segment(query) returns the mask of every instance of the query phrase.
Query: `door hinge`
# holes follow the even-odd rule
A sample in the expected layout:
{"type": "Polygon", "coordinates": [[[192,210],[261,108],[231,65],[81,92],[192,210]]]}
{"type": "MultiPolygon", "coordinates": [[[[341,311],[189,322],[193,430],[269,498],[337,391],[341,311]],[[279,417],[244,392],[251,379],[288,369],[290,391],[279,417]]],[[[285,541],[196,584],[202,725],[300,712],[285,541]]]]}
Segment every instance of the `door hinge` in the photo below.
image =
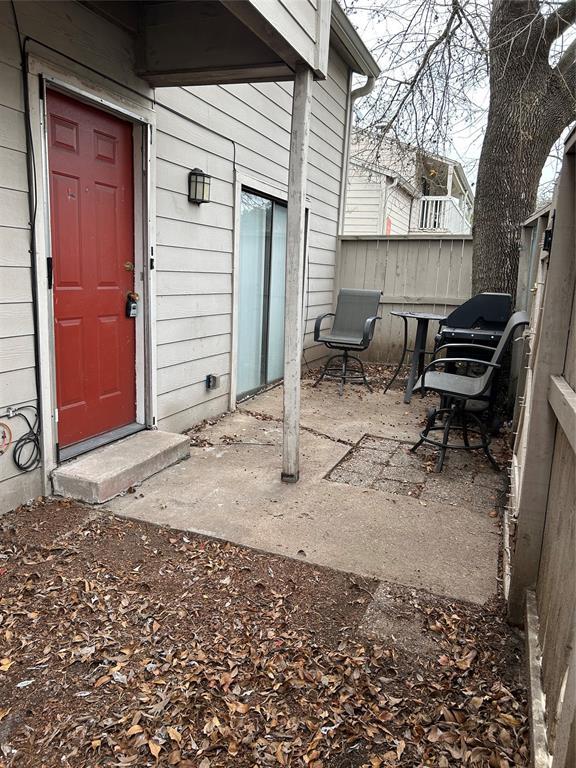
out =
{"type": "Polygon", "coordinates": [[[53,257],[49,256],[46,260],[47,264],[47,276],[48,290],[52,289],[53,285],[53,257]]]}

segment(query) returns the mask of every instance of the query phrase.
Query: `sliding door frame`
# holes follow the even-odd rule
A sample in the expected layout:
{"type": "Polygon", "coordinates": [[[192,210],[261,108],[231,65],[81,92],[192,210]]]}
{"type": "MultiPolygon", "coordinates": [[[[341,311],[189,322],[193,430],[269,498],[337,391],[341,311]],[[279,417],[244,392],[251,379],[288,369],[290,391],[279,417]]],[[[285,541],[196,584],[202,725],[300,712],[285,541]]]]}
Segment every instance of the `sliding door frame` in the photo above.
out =
{"type": "MultiPolygon", "coordinates": [[[[234,230],[232,276],[232,313],[231,317],[232,341],[231,350],[229,408],[233,412],[237,406],[238,360],[238,348],[239,334],[238,330],[240,247],[241,208],[242,192],[245,191],[287,206],[287,192],[286,187],[277,186],[267,181],[244,174],[236,170],[235,174],[234,205],[234,230]]],[[[307,226],[306,239],[306,251],[308,251],[308,231],[310,223],[311,203],[307,196],[306,201],[307,226]]],[[[305,257],[305,287],[306,283],[308,266],[306,252],[305,257]]],[[[260,390],[266,388],[261,386],[260,390]]]]}
{"type": "MultiPolygon", "coordinates": [[[[265,193],[259,188],[255,189],[252,185],[242,184],[240,190],[239,213],[239,252],[241,248],[242,202],[244,194],[259,198],[271,205],[266,213],[264,237],[264,244],[261,291],[258,296],[262,303],[261,309],[260,350],[259,383],[254,387],[241,393],[241,398],[246,399],[282,380],[282,374],[273,380],[268,381],[269,368],[270,312],[272,271],[274,267],[272,261],[274,254],[274,225],[276,208],[280,206],[287,210],[287,203],[275,194],[265,193]]],[[[241,297],[239,290],[235,298],[234,317],[239,326],[239,317],[241,297]]],[[[239,344],[237,340],[234,358],[234,370],[237,383],[238,367],[240,361],[239,350],[239,344]]],[[[239,255],[235,276],[239,285],[242,266],[239,255]]],[[[284,271],[286,254],[284,250],[284,271]]],[[[236,390],[236,398],[240,394],[236,390]]]]}

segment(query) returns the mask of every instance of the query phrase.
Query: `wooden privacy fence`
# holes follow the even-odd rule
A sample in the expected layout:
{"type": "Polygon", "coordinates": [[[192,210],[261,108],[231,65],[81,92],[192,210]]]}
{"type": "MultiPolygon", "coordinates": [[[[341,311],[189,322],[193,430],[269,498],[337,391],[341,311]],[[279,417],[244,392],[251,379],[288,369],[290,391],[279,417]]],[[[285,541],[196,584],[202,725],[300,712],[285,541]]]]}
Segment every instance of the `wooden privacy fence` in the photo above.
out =
{"type": "MultiPolygon", "coordinates": [[[[391,310],[431,311],[446,314],[471,296],[472,239],[468,236],[407,235],[403,236],[341,236],[337,266],[336,289],[345,288],[380,289],[383,293],[381,304],[382,321],[377,324],[375,337],[365,356],[372,361],[397,362],[401,352],[403,339],[403,324],[401,319],[390,315],[391,310]]],[[[432,341],[435,324],[430,324],[429,345],[432,341]]],[[[410,332],[414,334],[417,324],[409,323],[410,332]]]]}
{"type": "Polygon", "coordinates": [[[573,768],[576,764],[576,304],[576,134],[574,130],[568,140],[553,211],[548,220],[553,235],[551,247],[543,247],[543,226],[539,227],[539,243],[528,342],[528,358],[512,463],[511,504],[504,521],[505,541],[504,577],[508,592],[508,608],[510,620],[520,624],[525,616],[527,636],[533,745],[533,765],[554,768],[573,768]]]}

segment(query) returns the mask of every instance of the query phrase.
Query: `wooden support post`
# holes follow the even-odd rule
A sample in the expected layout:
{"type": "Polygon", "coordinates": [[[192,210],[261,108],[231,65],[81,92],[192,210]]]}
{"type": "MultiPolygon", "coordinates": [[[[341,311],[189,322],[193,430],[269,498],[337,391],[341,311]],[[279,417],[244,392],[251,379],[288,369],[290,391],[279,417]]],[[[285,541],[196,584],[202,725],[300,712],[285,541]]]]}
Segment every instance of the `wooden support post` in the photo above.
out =
{"type": "Polygon", "coordinates": [[[454,173],[454,166],[450,164],[447,170],[447,196],[450,197],[452,196],[453,179],[454,173]]]}
{"type": "Polygon", "coordinates": [[[282,480],[286,482],[297,482],[299,478],[299,440],[301,364],[303,337],[303,289],[305,236],[305,207],[313,73],[307,66],[298,66],[295,73],[292,115],[288,186],[285,307],[283,457],[282,480]]]}

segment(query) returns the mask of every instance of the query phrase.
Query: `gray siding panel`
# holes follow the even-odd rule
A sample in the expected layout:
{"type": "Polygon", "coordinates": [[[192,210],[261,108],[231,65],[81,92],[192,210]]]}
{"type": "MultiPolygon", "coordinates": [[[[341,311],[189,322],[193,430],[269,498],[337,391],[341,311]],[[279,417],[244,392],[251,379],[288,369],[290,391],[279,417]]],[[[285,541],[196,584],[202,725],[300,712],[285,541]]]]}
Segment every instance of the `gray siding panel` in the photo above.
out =
{"type": "MultiPolygon", "coordinates": [[[[258,188],[257,178],[286,194],[292,98],[291,83],[254,84],[159,90],[158,95],[161,104],[189,115],[199,123],[210,126],[211,131],[158,107],[158,260],[158,372],[160,428],[182,430],[227,408],[231,369],[232,258],[234,217],[233,156],[239,174],[255,180],[253,185],[258,188]],[[185,195],[187,171],[196,165],[212,175],[212,203],[198,208],[189,204],[185,195]],[[221,375],[221,390],[205,391],[204,382],[206,373],[221,375]],[[216,135],[212,131],[223,133],[236,143],[216,135]]],[[[348,70],[344,62],[332,54],[328,80],[315,82],[310,145],[308,195],[310,206],[305,348],[308,362],[324,355],[324,348],[313,344],[313,318],[332,309],[335,269],[348,70]]]]}
{"type": "MultiPolygon", "coordinates": [[[[36,393],[34,369],[34,350],[30,263],[30,244],[22,86],[16,37],[11,18],[6,15],[11,8],[4,2],[0,11],[0,129],[0,413],[8,406],[35,403],[36,393]]],[[[40,493],[40,472],[22,475],[11,460],[9,451],[0,464],[0,513],[40,493]]],[[[10,421],[14,441],[23,433],[25,426],[21,419],[15,419],[10,421]]]]}
{"type": "MultiPolygon", "coordinates": [[[[36,404],[36,388],[34,371],[33,326],[26,163],[26,145],[19,46],[10,2],[0,2],[0,413],[8,406],[36,404]]],[[[16,7],[22,34],[41,40],[67,56],[144,93],[146,85],[134,75],[133,44],[127,34],[77,2],[16,2],[16,7]]],[[[0,464],[0,513],[42,493],[41,472],[19,473],[8,452],[0,464]]],[[[77,76],[85,73],[82,67],[62,57],[53,57],[61,68],[68,66],[77,76]]],[[[16,439],[24,427],[19,418],[9,422],[16,439]]],[[[111,93],[118,93],[122,89],[103,78],[101,84],[107,83],[111,93]]],[[[47,50],[42,50],[42,56],[52,57],[47,50]]]]}
{"type": "MultiPolygon", "coordinates": [[[[156,155],[156,278],[158,415],[160,429],[183,430],[228,408],[231,375],[235,174],[250,177],[258,190],[258,179],[284,196],[287,188],[292,97],[291,83],[265,83],[216,87],[157,89],[157,128],[153,150],[156,155]],[[211,204],[196,207],[188,202],[186,192],[189,169],[199,166],[212,176],[211,204]],[[220,375],[220,388],[207,393],[204,382],[207,372],[220,375]]],[[[24,119],[19,53],[10,5],[0,2],[0,409],[25,402],[36,403],[33,350],[33,328],[24,119]]],[[[315,82],[310,143],[308,196],[310,207],[305,346],[312,346],[312,320],[319,312],[331,310],[335,270],[341,171],[349,70],[346,64],[332,51],[328,80],[315,82]]],[[[111,97],[127,101],[118,80],[144,94],[141,103],[146,104],[147,86],[135,76],[132,38],[78,2],[30,2],[16,4],[23,33],[40,39],[72,59],[58,58],[55,63],[82,79],[84,62],[111,97]]],[[[1,510],[40,492],[40,474],[22,475],[6,460],[0,473],[1,510]]],[[[293,0],[282,0],[283,23],[302,40],[317,33],[305,20],[315,18],[315,3],[301,0],[302,15],[294,11],[293,0]]],[[[308,361],[325,352],[321,347],[306,351],[308,361]]]]}

